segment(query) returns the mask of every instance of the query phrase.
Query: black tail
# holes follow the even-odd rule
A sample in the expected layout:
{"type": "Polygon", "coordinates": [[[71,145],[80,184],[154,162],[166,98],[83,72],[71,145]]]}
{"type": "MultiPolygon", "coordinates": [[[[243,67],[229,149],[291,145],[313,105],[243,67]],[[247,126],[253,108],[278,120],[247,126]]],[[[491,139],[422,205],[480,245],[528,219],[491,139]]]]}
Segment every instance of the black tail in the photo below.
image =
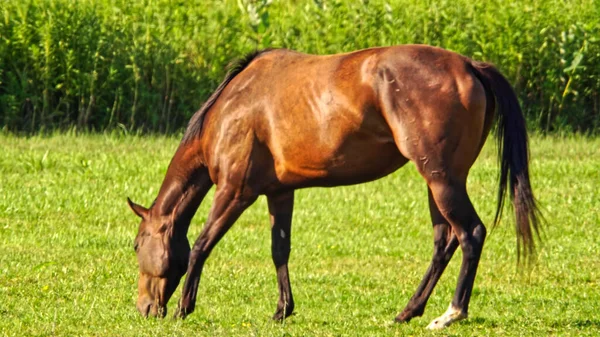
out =
{"type": "Polygon", "coordinates": [[[535,257],[535,244],[533,236],[534,230],[539,240],[539,232],[541,215],[531,188],[529,173],[529,158],[528,139],[524,117],[516,95],[512,87],[503,75],[493,66],[487,63],[471,61],[474,73],[482,83],[487,91],[492,91],[496,101],[498,156],[501,168],[498,195],[498,203],[494,222],[495,226],[501,217],[507,186],[510,186],[509,192],[515,212],[516,218],[517,247],[519,260],[522,255],[530,259],[535,257]]]}

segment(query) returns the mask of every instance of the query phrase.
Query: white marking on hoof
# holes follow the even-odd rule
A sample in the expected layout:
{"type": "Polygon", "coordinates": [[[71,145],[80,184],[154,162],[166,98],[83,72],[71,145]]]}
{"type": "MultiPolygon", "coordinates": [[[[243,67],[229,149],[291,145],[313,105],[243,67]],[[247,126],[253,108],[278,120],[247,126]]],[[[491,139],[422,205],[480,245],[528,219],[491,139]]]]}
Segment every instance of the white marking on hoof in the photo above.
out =
{"type": "Polygon", "coordinates": [[[445,313],[441,316],[433,320],[427,327],[427,329],[432,330],[439,330],[444,328],[448,326],[457,321],[465,319],[469,316],[465,313],[464,313],[459,309],[452,306],[451,304],[445,313]]]}
{"type": "Polygon", "coordinates": [[[280,231],[280,234],[281,238],[285,238],[286,234],[285,236],[285,232],[282,228],[280,231]]]}

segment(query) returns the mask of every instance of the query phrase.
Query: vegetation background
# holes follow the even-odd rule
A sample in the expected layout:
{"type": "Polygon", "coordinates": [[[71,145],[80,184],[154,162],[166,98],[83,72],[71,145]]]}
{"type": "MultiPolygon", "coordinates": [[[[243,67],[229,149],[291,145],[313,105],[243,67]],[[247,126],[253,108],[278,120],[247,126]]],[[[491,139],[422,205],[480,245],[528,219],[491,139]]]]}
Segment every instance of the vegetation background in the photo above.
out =
{"type": "Polygon", "coordinates": [[[128,130],[170,132],[180,130],[222,79],[229,61],[256,49],[282,47],[317,54],[337,53],[370,47],[409,43],[422,43],[443,47],[477,59],[494,62],[516,87],[531,127],[542,132],[567,131],[598,133],[600,127],[600,2],[593,0],[536,0],[528,1],[476,0],[364,0],[360,1],[320,0],[270,1],[228,0],[1,0],[0,5],[0,127],[7,131],[30,133],[57,129],[102,130],[119,128],[128,130]]]}

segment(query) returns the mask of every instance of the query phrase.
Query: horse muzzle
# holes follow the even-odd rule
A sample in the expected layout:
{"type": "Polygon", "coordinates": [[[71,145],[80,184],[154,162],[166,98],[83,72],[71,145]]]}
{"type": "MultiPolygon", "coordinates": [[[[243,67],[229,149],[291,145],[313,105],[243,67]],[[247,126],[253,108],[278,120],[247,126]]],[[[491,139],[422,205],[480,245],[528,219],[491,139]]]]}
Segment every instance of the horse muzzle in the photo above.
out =
{"type": "Polygon", "coordinates": [[[163,318],[167,315],[167,307],[159,305],[159,304],[148,297],[144,297],[143,299],[139,300],[136,305],[137,309],[143,317],[149,317],[147,316],[163,318]]]}

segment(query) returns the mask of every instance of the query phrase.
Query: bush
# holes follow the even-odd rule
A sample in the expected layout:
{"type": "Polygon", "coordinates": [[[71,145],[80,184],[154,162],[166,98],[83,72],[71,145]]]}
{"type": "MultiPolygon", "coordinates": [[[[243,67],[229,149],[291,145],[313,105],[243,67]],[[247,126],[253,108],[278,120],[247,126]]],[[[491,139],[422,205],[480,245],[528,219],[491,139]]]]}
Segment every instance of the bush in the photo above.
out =
{"type": "Polygon", "coordinates": [[[266,1],[96,0],[23,0],[0,3],[0,124],[5,130],[27,132],[69,128],[101,130],[123,127],[134,130],[170,132],[178,131],[224,77],[226,63],[251,51],[267,47],[284,47],[310,53],[336,53],[374,46],[408,43],[425,43],[453,50],[476,59],[494,62],[516,87],[531,126],[542,131],[576,131],[597,133],[600,129],[600,7],[592,0],[585,1],[537,0],[518,2],[471,0],[324,1],[266,1]]]}

